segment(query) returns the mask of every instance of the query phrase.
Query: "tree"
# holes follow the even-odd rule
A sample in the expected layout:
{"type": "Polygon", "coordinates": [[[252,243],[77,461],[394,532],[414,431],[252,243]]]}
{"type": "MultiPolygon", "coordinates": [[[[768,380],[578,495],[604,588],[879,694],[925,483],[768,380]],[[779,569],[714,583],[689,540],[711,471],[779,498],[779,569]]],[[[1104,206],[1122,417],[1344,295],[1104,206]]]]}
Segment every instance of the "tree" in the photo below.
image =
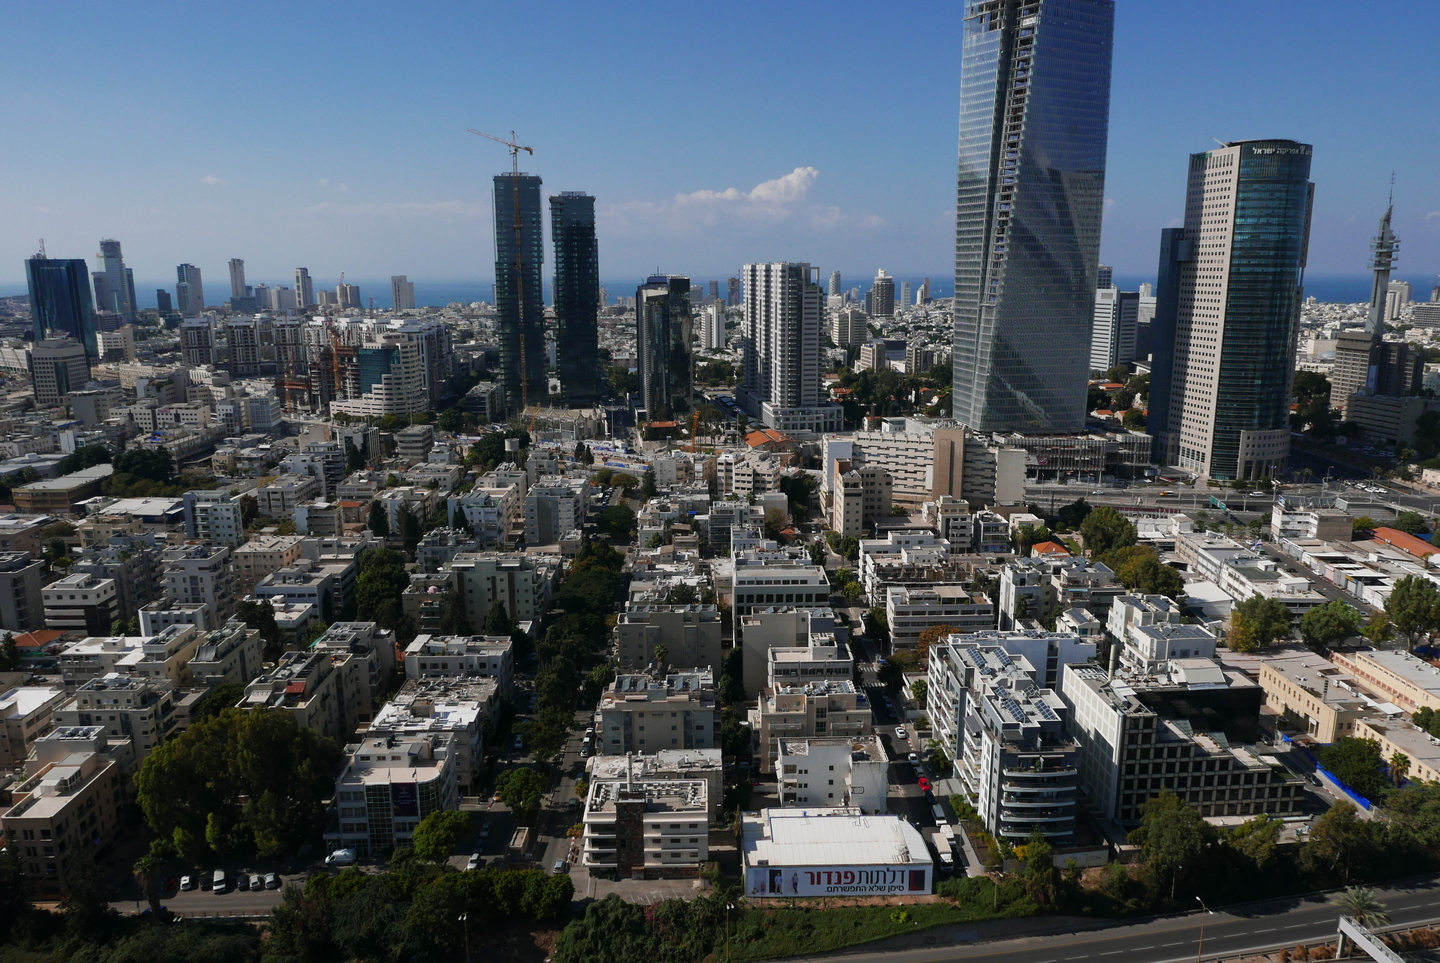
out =
{"type": "Polygon", "coordinates": [[[541,798],[548,788],[549,779],[537,769],[530,767],[521,767],[503,771],[495,782],[502,801],[513,811],[522,823],[527,824],[534,818],[540,807],[541,798]]]}
{"type": "Polygon", "coordinates": [[[442,594],[438,629],[440,633],[445,635],[468,636],[473,634],[473,628],[465,614],[463,597],[457,588],[452,586],[442,594]]]}
{"type": "Polygon", "coordinates": [[[1360,516],[1352,520],[1352,539],[1358,540],[1361,536],[1366,535],[1379,526],[1374,520],[1368,516],[1360,516]]]}
{"type": "Polygon", "coordinates": [[[1413,511],[1403,511],[1398,514],[1390,527],[1411,535],[1427,534],[1429,530],[1422,515],[1413,511]]]}
{"type": "Polygon", "coordinates": [[[1361,630],[1361,634],[1374,645],[1379,645],[1390,638],[1392,634],[1392,628],[1389,618],[1382,610],[1371,614],[1361,630]]]}
{"type": "Polygon", "coordinates": [[[1410,758],[1403,753],[1398,751],[1393,753],[1388,762],[1388,767],[1391,778],[1397,789],[1401,787],[1405,781],[1411,765],[1410,758]]]}
{"type": "Polygon", "coordinates": [[[1321,765],[1339,780],[1361,795],[1373,801],[1382,799],[1387,787],[1387,781],[1380,771],[1383,765],[1379,743],[1375,740],[1352,737],[1342,737],[1320,751],[1321,765]]]}
{"type": "Polygon", "coordinates": [[[399,524],[403,550],[409,556],[413,558],[417,546],[423,536],[420,520],[412,506],[407,502],[402,504],[399,513],[399,524]]]}
{"type": "Polygon", "coordinates": [[[468,813],[456,810],[437,810],[424,817],[416,827],[410,843],[418,858],[433,863],[444,863],[470,832],[470,817],[468,813]]]}
{"type": "Polygon", "coordinates": [[[744,703],[746,696],[743,679],[743,650],[741,646],[735,645],[722,657],[721,676],[718,688],[718,695],[721,701],[726,704],[744,703]]]}
{"type": "Polygon", "coordinates": [[[945,639],[954,634],[960,633],[960,629],[948,624],[941,624],[928,627],[921,631],[917,639],[916,652],[922,661],[928,661],[928,651],[935,643],[945,639]]]}
{"type": "Polygon", "coordinates": [[[163,861],[152,852],[141,856],[132,866],[132,874],[144,893],[152,913],[157,919],[162,911],[160,877],[163,861]]]}
{"type": "Polygon", "coordinates": [[[290,713],[266,708],[243,711],[228,708],[215,717],[194,724],[179,736],[153,750],[136,775],[137,801],[151,830],[162,839],[178,839],[186,848],[203,852],[209,818],[213,813],[219,821],[219,831],[235,851],[269,857],[296,850],[322,824],[325,801],[333,792],[335,774],[343,757],[339,747],[311,729],[299,727],[290,713]]]}
{"type": "Polygon", "coordinates": [[[263,648],[263,656],[266,661],[275,661],[284,650],[285,641],[282,631],[276,621],[272,603],[267,600],[242,599],[237,603],[234,618],[243,621],[250,628],[260,631],[263,648]]]}
{"type": "Polygon", "coordinates": [[[56,464],[56,470],[59,475],[65,475],[101,464],[111,463],[113,457],[107,446],[96,444],[79,447],[56,464]]]}
{"type": "Polygon", "coordinates": [[[1385,603],[1385,612],[1393,626],[1406,637],[1408,647],[1412,649],[1423,638],[1440,628],[1440,590],[1427,578],[1412,575],[1399,579],[1385,603]]]}
{"type": "Polygon", "coordinates": [[[483,628],[486,635],[509,635],[516,630],[503,601],[496,599],[492,604],[486,616],[483,628]]]}
{"type": "Polygon", "coordinates": [[[1122,425],[1127,429],[1142,431],[1146,428],[1147,424],[1146,415],[1141,410],[1132,407],[1123,414],[1122,419],[1122,425]]]}
{"type": "Polygon", "coordinates": [[[1300,864],[1303,869],[1339,874],[1344,879],[1351,879],[1357,862],[1362,862],[1373,849],[1372,825],[1360,818],[1356,806],[1348,801],[1341,801],[1322,814],[1316,821],[1300,855],[1300,864]]]}
{"type": "Polygon", "coordinates": [[[1343,916],[1348,916],[1363,927],[1372,928],[1387,926],[1391,922],[1385,905],[1369,887],[1351,886],[1345,889],[1332,900],[1343,916]]]}
{"type": "Polygon", "coordinates": [[[699,596],[694,586],[682,583],[669,589],[666,596],[666,603],[674,605],[692,605],[698,602],[699,596]]]}
{"type": "Polygon", "coordinates": [[[1152,890],[1158,893],[1173,894],[1177,881],[1186,867],[1194,868],[1208,844],[1212,831],[1197,811],[1167,790],[1143,804],[1141,825],[1129,834],[1128,842],[1140,846],[1152,890]]]}
{"type": "Polygon", "coordinates": [[[1314,651],[1320,654],[1357,633],[1360,627],[1361,619],[1360,613],[1344,602],[1337,599],[1323,606],[1312,609],[1301,618],[1299,627],[1306,644],[1314,651]]]}
{"type": "Polygon", "coordinates": [[[1094,558],[1114,549],[1136,544],[1137,532],[1134,525],[1122,516],[1113,507],[1101,506],[1088,514],[1080,528],[1087,549],[1094,558]]]}
{"type": "Polygon", "coordinates": [[[1224,838],[1229,847],[1243,856],[1255,871],[1262,871],[1273,855],[1283,826],[1281,820],[1262,813],[1227,831],[1224,838]]]}
{"type": "Polygon", "coordinates": [[[1091,507],[1082,496],[1074,502],[1060,507],[1057,513],[1056,523],[1063,529],[1077,529],[1081,527],[1086,519],[1093,511],[1091,507]]]}
{"type": "Polygon", "coordinates": [[[623,503],[617,503],[609,506],[599,513],[596,520],[596,524],[600,531],[620,540],[627,539],[635,528],[636,520],[635,512],[623,503]]]}
{"type": "Polygon", "coordinates": [[[0,672],[12,672],[19,668],[20,662],[20,653],[13,632],[6,632],[0,644],[0,672]]]}
{"type": "Polygon", "coordinates": [[[1243,652],[1254,651],[1288,634],[1290,627],[1290,613],[1281,601],[1256,594],[1250,598],[1236,603],[1232,609],[1229,645],[1232,650],[1243,652]]]}
{"type": "Polygon", "coordinates": [[[173,463],[169,451],[162,449],[129,448],[113,462],[116,474],[122,473],[157,482],[168,482],[173,474],[173,463]]]}
{"type": "Polygon", "coordinates": [[[640,498],[647,501],[652,498],[656,497],[658,491],[653,470],[649,469],[643,471],[640,488],[640,498]]]}
{"type": "Polygon", "coordinates": [[[613,474],[610,479],[610,483],[612,487],[616,487],[621,489],[625,496],[629,496],[632,490],[640,485],[640,481],[633,475],[621,472],[613,474]]]}
{"type": "Polygon", "coordinates": [[[1025,843],[1025,863],[1024,876],[1026,891],[1042,910],[1055,906],[1059,892],[1060,874],[1054,863],[1054,850],[1037,826],[1025,843]]]}
{"type": "Polygon", "coordinates": [[[364,468],[366,463],[364,455],[356,447],[350,438],[346,438],[345,442],[346,464],[346,469],[347,473],[352,473],[364,468]]]}
{"type": "Polygon", "coordinates": [[[390,527],[388,514],[385,504],[378,499],[371,502],[367,518],[367,527],[371,533],[381,538],[387,538],[390,534],[390,527]]]}
{"type": "Polygon", "coordinates": [[[1178,601],[1184,596],[1184,578],[1176,569],[1162,563],[1154,549],[1147,546],[1130,546],[1107,553],[1105,563],[1110,566],[1122,584],[1143,595],[1163,595],[1178,601]],[[1111,564],[1117,558],[1121,559],[1118,564],[1111,564]]]}
{"type": "Polygon", "coordinates": [[[842,594],[851,605],[855,604],[863,594],[863,586],[858,582],[849,582],[841,590],[842,594]]]}
{"type": "Polygon", "coordinates": [[[452,433],[461,432],[466,426],[468,413],[461,408],[455,407],[440,413],[436,421],[436,425],[440,430],[452,433]]]}
{"type": "Polygon", "coordinates": [[[922,710],[926,707],[928,696],[928,683],[924,678],[916,681],[911,685],[911,694],[918,708],[922,710]]]}
{"type": "Polygon", "coordinates": [[[213,687],[196,702],[191,712],[192,723],[216,716],[226,708],[236,706],[244,696],[245,683],[237,682],[226,682],[213,687]]]}
{"type": "Polygon", "coordinates": [[[32,907],[28,888],[19,858],[18,845],[0,849],[0,940],[11,936],[17,925],[30,914],[32,907]]]}

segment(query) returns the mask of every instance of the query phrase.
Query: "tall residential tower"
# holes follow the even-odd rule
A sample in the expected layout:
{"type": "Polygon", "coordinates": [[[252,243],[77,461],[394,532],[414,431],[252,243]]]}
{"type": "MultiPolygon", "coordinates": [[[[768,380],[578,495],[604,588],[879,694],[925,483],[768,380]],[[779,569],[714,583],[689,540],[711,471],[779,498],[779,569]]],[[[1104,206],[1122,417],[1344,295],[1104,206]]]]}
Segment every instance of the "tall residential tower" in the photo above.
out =
{"type": "Polygon", "coordinates": [[[819,269],[805,263],[776,262],[744,265],[744,313],[741,327],[743,366],[737,398],[748,413],[769,427],[785,431],[839,431],[843,426],[843,410],[837,405],[821,402],[821,345],[823,333],[825,297],[819,283],[819,269]]]}
{"type": "Polygon", "coordinates": [[[961,78],[954,315],[953,418],[980,431],[1005,430],[1044,434],[1083,428],[1102,213],[1113,36],[1114,0],[968,0],[965,14],[961,78]]]}
{"type": "Polygon", "coordinates": [[[134,288],[133,273],[124,264],[120,241],[102,238],[97,256],[101,268],[92,275],[94,285],[96,310],[117,314],[127,322],[134,322],[137,309],[134,288]]]}
{"type": "Polygon", "coordinates": [[[494,176],[495,258],[495,296],[499,329],[501,377],[508,412],[519,413],[528,405],[548,404],[544,331],[544,304],[542,282],[543,248],[543,225],[541,203],[541,177],[527,174],[503,174],[494,176]]]}
{"type": "Polygon", "coordinates": [[[1291,389],[1313,195],[1310,179],[1312,146],[1288,140],[1256,140],[1227,144],[1223,148],[1190,155],[1184,228],[1163,231],[1156,314],[1152,332],[1155,344],[1149,418],[1156,460],[1215,479],[1270,477],[1284,469],[1289,454],[1291,389]]]}
{"type": "Polygon", "coordinates": [[[177,266],[177,306],[182,316],[186,318],[199,317],[204,311],[205,303],[201,273],[199,268],[188,263],[177,266]]]}
{"type": "Polygon", "coordinates": [[[595,222],[594,197],[582,192],[566,192],[550,197],[551,233],[555,258],[553,295],[557,324],[557,370],[563,404],[569,407],[591,407],[599,401],[600,391],[598,344],[599,275],[595,222]]]}
{"type": "Polygon", "coordinates": [[[637,364],[642,401],[648,420],[673,420],[690,411],[693,397],[693,321],[691,312],[689,279],[682,276],[649,276],[636,292],[637,364]]]}

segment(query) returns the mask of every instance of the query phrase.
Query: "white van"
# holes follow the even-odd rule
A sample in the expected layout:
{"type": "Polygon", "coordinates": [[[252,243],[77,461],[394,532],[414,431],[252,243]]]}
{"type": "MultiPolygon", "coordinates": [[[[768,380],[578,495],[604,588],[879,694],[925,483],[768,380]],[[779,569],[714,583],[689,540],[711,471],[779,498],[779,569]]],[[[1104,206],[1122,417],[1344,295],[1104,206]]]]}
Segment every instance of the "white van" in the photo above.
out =
{"type": "Polygon", "coordinates": [[[225,871],[222,869],[216,869],[213,874],[213,891],[218,895],[227,892],[227,883],[225,871]]]}

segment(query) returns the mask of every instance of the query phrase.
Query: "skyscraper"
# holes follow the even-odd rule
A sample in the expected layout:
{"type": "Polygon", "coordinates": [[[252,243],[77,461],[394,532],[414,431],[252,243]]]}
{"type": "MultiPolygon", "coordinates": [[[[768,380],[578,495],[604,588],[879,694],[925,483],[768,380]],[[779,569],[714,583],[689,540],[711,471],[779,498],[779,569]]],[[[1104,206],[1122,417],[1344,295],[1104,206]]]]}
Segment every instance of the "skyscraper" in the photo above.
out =
{"type": "Polygon", "coordinates": [[[1269,477],[1285,467],[1289,452],[1291,387],[1313,192],[1309,179],[1312,147],[1289,140],[1242,141],[1190,156],[1184,228],[1162,231],[1149,420],[1158,459],[1213,479],[1269,477]]]}
{"type": "Polygon", "coordinates": [[[709,282],[708,295],[708,299],[714,301],[719,299],[719,281],[713,279],[709,282]]]}
{"type": "Polygon", "coordinates": [[[359,310],[362,306],[360,291],[357,285],[345,283],[338,283],[336,291],[336,302],[342,309],[359,310]]]}
{"type": "Polygon", "coordinates": [[[1097,268],[1097,290],[1109,288],[1113,287],[1113,266],[1100,264],[1097,268]]]}
{"type": "Polygon", "coordinates": [[[68,337],[40,339],[29,354],[29,365],[36,406],[52,406],[62,404],[65,394],[83,389],[90,376],[90,361],[83,345],[68,337]]]}
{"type": "Polygon", "coordinates": [[[157,312],[163,318],[173,313],[173,304],[171,294],[165,289],[156,289],[157,308],[157,312]]]}
{"type": "Polygon", "coordinates": [[[1385,320],[1394,321],[1399,319],[1403,310],[1409,305],[1412,299],[1412,287],[1409,282],[1401,280],[1390,280],[1387,286],[1385,305],[1385,320]]]}
{"type": "Polygon", "coordinates": [[[910,306],[913,302],[912,282],[908,280],[902,282],[901,291],[901,295],[899,303],[902,306],[910,306]]]}
{"type": "Polygon", "coordinates": [[[205,302],[200,268],[190,264],[182,264],[177,267],[177,284],[176,297],[178,309],[184,318],[199,317],[204,312],[205,302]]]}
{"type": "Polygon", "coordinates": [[[316,305],[315,293],[313,281],[307,268],[299,267],[295,269],[295,284],[294,293],[297,311],[304,311],[316,305]]]}
{"type": "Polygon", "coordinates": [[[954,307],[953,418],[975,429],[1045,433],[1073,431],[1083,427],[1094,293],[1096,286],[1106,156],[1114,0],[968,0],[962,45],[954,307]]]}
{"type": "Polygon", "coordinates": [[[838,296],[842,294],[843,289],[841,272],[837,270],[830,274],[828,284],[828,296],[838,296]]]}
{"type": "Polygon", "coordinates": [[[246,287],[244,261],[238,258],[231,258],[228,263],[230,279],[231,295],[232,299],[246,297],[248,293],[246,287]]]}
{"type": "Polygon", "coordinates": [[[598,340],[599,271],[595,224],[594,197],[582,192],[567,192],[549,198],[554,259],[553,299],[557,323],[557,370],[563,404],[570,407],[590,407],[598,402],[600,395],[598,340]]]}
{"type": "Polygon", "coordinates": [[[874,280],[870,293],[870,306],[869,313],[874,317],[894,317],[895,291],[894,281],[885,269],[881,269],[874,280]]]}
{"type": "Polygon", "coordinates": [[[1122,292],[1114,286],[1101,287],[1095,291],[1092,336],[1090,346],[1090,370],[1103,373],[1114,366],[1127,364],[1136,357],[1137,323],[1139,295],[1133,292],[1122,292]]]}
{"type": "Polygon", "coordinates": [[[927,304],[931,300],[930,289],[931,281],[929,277],[923,279],[917,294],[916,301],[917,304],[927,304]]]}
{"type": "Polygon", "coordinates": [[[99,358],[96,324],[87,265],[83,259],[60,259],[44,258],[37,256],[26,261],[28,289],[36,340],[66,336],[83,346],[91,363],[99,358]]]}
{"type": "Polygon", "coordinates": [[[414,284],[408,280],[406,275],[391,276],[392,290],[392,304],[395,311],[415,309],[414,290],[414,284]]]}
{"type": "Polygon", "coordinates": [[[687,277],[654,275],[638,288],[636,294],[637,342],[637,365],[643,405],[649,420],[672,420],[690,411],[693,392],[692,315],[689,295],[690,283],[687,277]]]}
{"type": "Polygon", "coordinates": [[[493,200],[495,223],[495,290],[500,346],[501,378],[508,411],[519,414],[526,405],[548,403],[548,383],[546,374],[542,277],[543,253],[543,225],[541,205],[541,177],[527,174],[501,174],[494,177],[493,200]]]}
{"type": "Polygon", "coordinates": [[[740,304],[741,292],[741,286],[739,277],[731,277],[727,279],[727,304],[730,306],[736,306],[740,304]]]}
{"type": "Polygon", "coordinates": [[[1355,393],[1374,394],[1381,390],[1378,375],[1385,370],[1386,344],[1383,340],[1385,322],[1388,318],[1390,279],[1399,245],[1391,227],[1393,208],[1388,208],[1380,220],[1378,232],[1372,242],[1372,295],[1366,327],[1360,331],[1340,331],[1336,338],[1335,361],[1330,377],[1331,388],[1330,405],[1348,413],[1350,397],[1355,393]]]}
{"type": "Polygon", "coordinates": [[[777,262],[744,265],[744,314],[741,326],[743,368],[737,397],[746,411],[769,427],[785,431],[834,431],[843,426],[840,406],[821,403],[821,344],[824,319],[822,290],[819,283],[819,269],[805,263],[777,262]]]}
{"type": "Polygon", "coordinates": [[[101,239],[97,259],[101,268],[92,275],[94,285],[96,310],[116,313],[128,322],[135,320],[136,309],[132,273],[125,267],[119,241],[111,239],[101,239]]]}

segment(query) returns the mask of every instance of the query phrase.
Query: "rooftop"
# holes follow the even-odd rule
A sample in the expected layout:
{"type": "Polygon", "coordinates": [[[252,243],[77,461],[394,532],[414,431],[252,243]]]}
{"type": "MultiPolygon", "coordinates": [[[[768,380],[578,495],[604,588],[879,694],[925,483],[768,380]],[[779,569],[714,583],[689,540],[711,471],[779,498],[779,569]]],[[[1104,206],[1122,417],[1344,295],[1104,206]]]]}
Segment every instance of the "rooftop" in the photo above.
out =
{"type": "Polygon", "coordinates": [[[0,718],[24,717],[42,707],[49,702],[64,695],[63,687],[39,686],[22,686],[0,693],[0,718]]]}
{"type": "Polygon", "coordinates": [[[746,865],[797,866],[931,864],[926,844],[917,830],[898,815],[863,815],[858,808],[822,808],[818,809],[770,809],[742,815],[742,852],[746,865]]]}
{"type": "Polygon", "coordinates": [[[586,802],[586,816],[614,814],[617,802],[643,798],[646,813],[689,813],[701,818],[708,815],[708,783],[703,779],[627,779],[623,771],[618,778],[592,779],[589,795],[586,802]]]}

